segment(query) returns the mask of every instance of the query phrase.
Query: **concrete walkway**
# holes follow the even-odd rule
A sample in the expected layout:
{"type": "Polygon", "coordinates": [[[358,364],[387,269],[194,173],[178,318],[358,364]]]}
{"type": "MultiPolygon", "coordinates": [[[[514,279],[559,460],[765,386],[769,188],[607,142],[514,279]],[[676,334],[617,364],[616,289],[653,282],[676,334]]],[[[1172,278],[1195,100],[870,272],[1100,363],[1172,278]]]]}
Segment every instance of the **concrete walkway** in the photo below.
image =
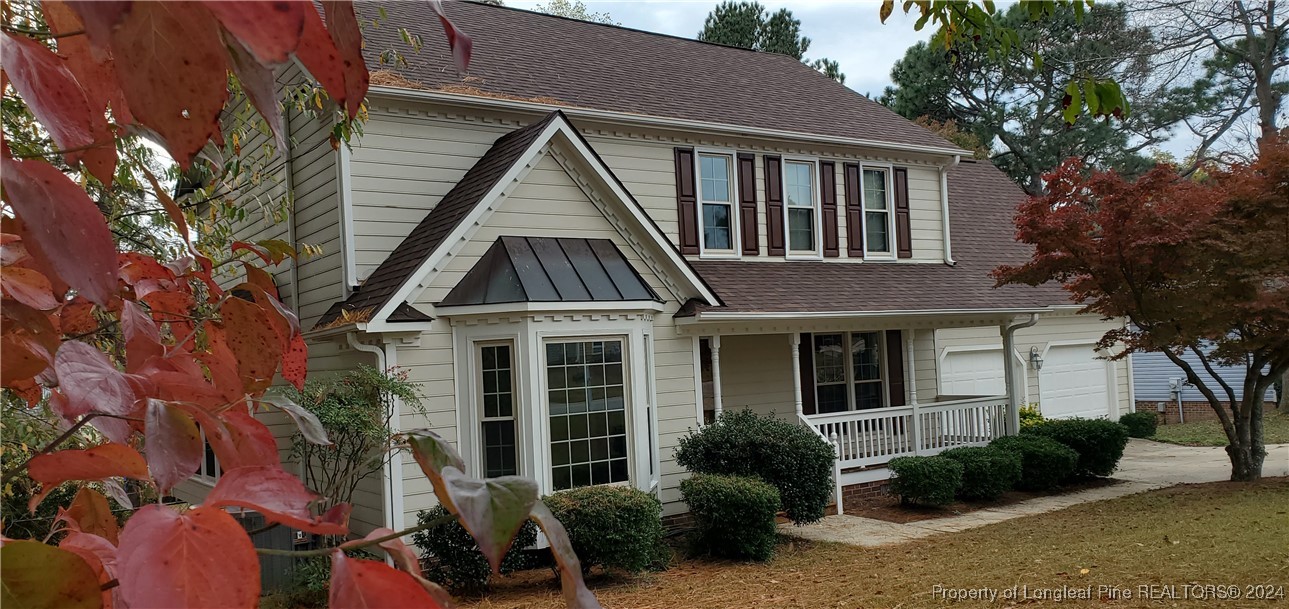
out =
{"type": "MultiPolygon", "coordinates": [[[[1043,497],[1001,507],[984,509],[956,516],[903,524],[847,515],[826,516],[820,523],[799,527],[788,524],[779,526],[782,533],[805,539],[874,547],[901,543],[947,532],[957,532],[1025,516],[1063,509],[1082,503],[1111,499],[1178,484],[1229,480],[1230,463],[1223,448],[1177,446],[1132,438],[1113,478],[1121,480],[1119,484],[1061,495],[1043,497]]],[[[1263,473],[1266,477],[1289,476],[1289,444],[1269,446],[1263,473]]]]}

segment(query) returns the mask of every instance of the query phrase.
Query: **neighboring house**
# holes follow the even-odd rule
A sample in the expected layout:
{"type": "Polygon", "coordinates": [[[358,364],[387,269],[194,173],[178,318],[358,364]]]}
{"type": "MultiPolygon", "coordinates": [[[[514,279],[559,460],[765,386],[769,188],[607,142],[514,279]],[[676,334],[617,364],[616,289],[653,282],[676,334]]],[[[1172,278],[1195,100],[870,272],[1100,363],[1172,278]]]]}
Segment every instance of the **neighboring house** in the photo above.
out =
{"type": "MultiPolygon", "coordinates": [[[[1190,421],[1215,420],[1218,416],[1196,386],[1187,383],[1185,372],[1162,352],[1132,354],[1133,395],[1136,409],[1140,411],[1151,411],[1159,413],[1163,422],[1174,423],[1190,421]]],[[[1214,366],[1217,378],[1207,372],[1198,356],[1188,351],[1181,355],[1182,359],[1192,366],[1209,387],[1221,398],[1223,404],[1230,404],[1226,394],[1217,377],[1231,387],[1237,400],[1243,400],[1243,383],[1246,375],[1244,368],[1235,366],[1214,366]]],[[[1277,403],[1274,389],[1269,388],[1264,398],[1269,407],[1277,403]]]]}
{"type": "MultiPolygon", "coordinates": [[[[990,441],[1015,424],[1019,404],[1037,401],[1049,416],[1117,417],[1131,408],[1127,365],[1098,358],[1094,343],[1118,322],[1079,315],[1056,286],[993,288],[992,268],[1028,259],[1028,248],[1013,241],[1013,213],[1023,193],[999,170],[789,57],[496,7],[453,1],[445,10],[475,41],[470,76],[458,75],[439,41],[439,24],[423,4],[387,3],[388,19],[428,42],[403,68],[374,74],[364,134],[334,152],[317,122],[293,112],[287,119],[295,143],[286,162],[258,161],[281,179],[247,195],[271,196],[293,186],[296,212],[287,223],[246,222],[243,238],[286,237],[321,247],[324,253],[276,274],[282,292],[308,329],[311,375],[365,364],[405,367],[424,392],[427,416],[404,411],[394,422],[401,429],[428,427],[456,442],[474,475],[529,475],[545,493],[587,484],[626,484],[658,495],[669,518],[685,512],[677,486],[686,473],[672,458],[678,440],[723,410],[749,408],[808,425],[841,447],[842,484],[870,484],[886,478],[889,458],[990,441]],[[1005,342],[1006,329],[1036,321],[1005,342]]],[[[410,460],[397,455],[382,479],[364,484],[353,516],[358,530],[384,525],[399,529],[434,502],[429,482],[410,460]]],[[[382,50],[403,45],[394,26],[366,29],[370,65],[382,50]]]]}

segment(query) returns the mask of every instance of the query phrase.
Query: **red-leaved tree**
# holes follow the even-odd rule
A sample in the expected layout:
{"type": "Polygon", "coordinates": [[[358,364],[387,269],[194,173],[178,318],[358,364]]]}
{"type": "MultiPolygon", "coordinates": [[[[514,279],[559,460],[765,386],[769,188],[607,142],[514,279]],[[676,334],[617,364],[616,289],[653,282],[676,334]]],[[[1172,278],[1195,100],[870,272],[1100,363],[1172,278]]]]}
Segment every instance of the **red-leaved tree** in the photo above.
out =
{"type": "Polygon", "coordinates": [[[1132,326],[1107,333],[1101,340],[1102,347],[1121,342],[1128,348],[1122,353],[1160,351],[1183,370],[1188,381],[1199,389],[1218,416],[1229,441],[1227,449],[1232,465],[1231,480],[1258,480],[1266,453],[1263,438],[1263,400],[1268,388],[1289,369],[1289,137],[1284,133],[1263,140],[1257,162],[1214,172],[1203,181],[1181,179],[1172,167],[1160,166],[1131,183],[1113,173],[1092,172],[1089,176],[1079,163],[1071,160],[1047,176],[1048,194],[1022,203],[1016,222],[1018,239],[1035,247],[1033,258],[1021,266],[1002,266],[994,272],[999,284],[1060,282],[1086,312],[1130,320],[1132,326]],[[1239,392],[1213,370],[1221,364],[1245,370],[1239,392]],[[1181,356],[1188,351],[1200,365],[1199,369],[1181,356]]]}
{"type": "MultiPolygon", "coordinates": [[[[216,257],[198,252],[184,213],[150,173],[146,179],[188,254],[168,261],[119,248],[84,182],[68,175],[90,176],[108,190],[114,185],[120,140],[127,134],[147,134],[186,169],[207,145],[221,142],[221,114],[230,100],[229,74],[274,131],[281,127],[274,71],[296,59],[351,121],[359,114],[369,85],[360,28],[351,3],[287,1],[195,2],[82,2],[42,1],[41,30],[5,24],[0,38],[5,96],[16,94],[56,148],[22,155],[0,145],[0,318],[0,386],[34,406],[46,403],[64,425],[62,434],[25,461],[4,464],[3,481],[26,475],[42,486],[31,507],[64,482],[100,482],[110,493],[127,477],[164,495],[199,469],[205,435],[225,472],[202,504],[182,510],[159,504],[140,506],[120,529],[102,493],[83,485],[44,540],[3,538],[0,553],[3,605],[18,607],[255,607],[260,594],[258,552],[228,508],[255,509],[269,521],[322,535],[347,537],[350,506],[343,504],[317,514],[317,496],[281,465],[275,438],[255,414],[268,408],[284,411],[315,441],[327,443],[316,418],[269,389],[278,376],[299,388],[306,376],[307,351],[296,316],[282,304],[266,267],[295,256],[294,245],[278,241],[238,242],[216,257]],[[88,426],[102,442],[81,449],[64,446],[88,426]],[[230,267],[243,270],[245,281],[226,290],[215,278],[230,267]]],[[[524,478],[472,479],[452,446],[423,429],[399,438],[432,481],[437,498],[474,536],[495,570],[523,521],[532,518],[544,529],[560,568],[569,607],[599,607],[587,590],[563,529],[538,500],[536,484],[524,478]]],[[[336,547],[304,552],[331,556],[331,606],[450,606],[442,590],[423,579],[415,556],[400,540],[410,532],[381,529],[340,547],[384,549],[396,564],[350,558],[336,547]]],[[[470,59],[470,40],[447,20],[437,2],[428,3],[437,11],[461,69],[470,59]]]]}

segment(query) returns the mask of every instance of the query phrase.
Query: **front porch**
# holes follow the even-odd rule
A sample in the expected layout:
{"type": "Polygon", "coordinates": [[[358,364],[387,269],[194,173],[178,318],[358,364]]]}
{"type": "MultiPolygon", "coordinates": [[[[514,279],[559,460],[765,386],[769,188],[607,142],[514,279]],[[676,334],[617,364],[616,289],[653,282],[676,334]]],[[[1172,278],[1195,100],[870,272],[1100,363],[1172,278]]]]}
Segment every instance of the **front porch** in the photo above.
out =
{"type": "Polygon", "coordinates": [[[939,328],[975,326],[996,328],[1010,353],[1013,330],[1029,322],[1011,315],[968,318],[947,315],[938,317],[777,321],[774,333],[756,333],[757,326],[693,327],[703,400],[702,421],[712,422],[726,409],[746,409],[802,423],[836,448],[838,458],[835,469],[838,510],[842,501],[842,486],[883,481],[890,475],[884,464],[897,457],[934,455],[959,446],[981,446],[1018,429],[1019,377],[1015,370],[1006,370],[1006,391],[999,395],[951,395],[941,393],[941,382],[935,332],[939,328]]]}

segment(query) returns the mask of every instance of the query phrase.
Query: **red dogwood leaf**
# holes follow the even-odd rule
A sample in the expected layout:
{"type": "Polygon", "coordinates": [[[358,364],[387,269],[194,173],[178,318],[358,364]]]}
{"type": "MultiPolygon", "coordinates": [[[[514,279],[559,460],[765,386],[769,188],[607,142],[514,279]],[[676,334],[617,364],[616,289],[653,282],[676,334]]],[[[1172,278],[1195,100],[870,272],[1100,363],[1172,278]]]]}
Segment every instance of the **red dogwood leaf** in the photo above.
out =
{"type": "Polygon", "coordinates": [[[76,553],[32,540],[9,540],[0,547],[0,562],[5,566],[0,572],[0,597],[5,607],[21,607],[25,609],[96,609],[103,606],[99,577],[88,563],[76,553]]]}
{"type": "Polygon", "coordinates": [[[382,562],[349,558],[339,549],[332,554],[332,569],[328,599],[330,607],[352,609],[369,609],[395,607],[444,608],[411,574],[390,567],[382,562]]]}
{"type": "Polygon", "coordinates": [[[77,341],[68,341],[59,348],[54,360],[54,367],[58,377],[60,389],[72,404],[73,409],[84,412],[100,412],[121,416],[129,415],[135,408],[136,397],[133,389],[123,373],[117,370],[102,352],[88,344],[77,341]]]}
{"type": "Polygon", "coordinates": [[[227,53],[220,39],[214,18],[204,5],[193,2],[135,2],[111,33],[111,54],[119,67],[117,75],[131,112],[138,122],[156,132],[180,167],[187,169],[195,155],[213,138],[219,140],[219,117],[228,95],[225,75],[228,68],[227,53]]]}
{"type": "Polygon", "coordinates": [[[223,510],[202,506],[181,514],[167,507],[152,504],[143,507],[130,518],[121,534],[117,563],[118,578],[124,603],[133,609],[156,609],[222,607],[255,607],[261,591],[259,561],[245,528],[223,510]]]}
{"type": "MultiPolygon", "coordinates": [[[[107,540],[99,536],[73,530],[68,533],[59,544],[59,548],[77,554],[89,565],[96,575],[101,588],[115,578],[117,548],[107,540]]],[[[109,609],[117,604],[113,596],[120,591],[114,587],[113,589],[102,590],[102,605],[105,609],[109,609]]]]}
{"type": "Polygon", "coordinates": [[[3,182],[4,199],[12,205],[23,226],[23,241],[28,250],[41,264],[92,302],[106,306],[117,288],[116,247],[100,211],[84,190],[56,167],[39,160],[15,161],[7,156],[0,157],[0,178],[3,182]],[[66,247],[72,243],[76,244],[75,248],[66,247]]]}
{"type": "Polygon", "coordinates": [[[60,303],[54,296],[50,282],[43,274],[36,270],[9,266],[0,267],[0,290],[6,298],[11,298],[38,310],[46,311],[56,308],[60,303]]]}
{"type": "Polygon", "coordinates": [[[146,406],[145,423],[146,457],[152,477],[162,494],[168,494],[174,485],[192,476],[200,466],[203,455],[203,447],[198,427],[192,416],[182,409],[161,400],[149,399],[146,406]]]}
{"type": "Polygon", "coordinates": [[[112,512],[106,498],[99,492],[87,487],[82,487],[77,492],[72,502],[60,516],[60,519],[75,523],[77,530],[101,537],[114,545],[118,543],[119,537],[119,527],[115,516],[112,512]]]}
{"type": "Polygon", "coordinates": [[[70,302],[64,306],[60,313],[61,333],[67,336],[76,336],[93,332],[99,325],[93,315],[94,305],[79,295],[70,302]]]}
{"type": "Polygon", "coordinates": [[[264,390],[269,387],[280,362],[283,350],[282,339],[275,329],[270,312],[253,302],[234,297],[224,300],[219,309],[227,344],[235,359],[239,376],[246,391],[252,393],[264,390]]]}
{"type": "MultiPolygon", "coordinates": [[[[124,96],[116,79],[115,66],[112,59],[93,49],[87,36],[76,36],[71,33],[87,30],[80,18],[67,3],[59,0],[42,0],[41,5],[51,32],[58,36],[58,52],[83,89],[91,111],[100,113],[109,106],[115,122],[122,126],[131,124],[133,120],[125,103],[124,96]]],[[[115,160],[115,149],[113,148],[113,160],[115,160]]],[[[103,179],[96,171],[95,176],[103,179]]]]}
{"type": "Polygon", "coordinates": [[[308,356],[306,343],[302,335],[296,335],[292,340],[290,348],[283,357],[282,369],[281,373],[284,379],[291,383],[298,390],[302,390],[307,374],[307,360],[308,356]]]}
{"type": "Polygon", "coordinates": [[[330,97],[342,105],[346,105],[346,68],[341,58],[341,54],[317,11],[305,11],[305,20],[300,43],[296,51],[296,56],[310,75],[320,83],[330,97]]]}
{"type": "Polygon", "coordinates": [[[362,51],[362,36],[351,0],[324,0],[322,4],[327,28],[334,43],[344,68],[344,102],[350,119],[355,118],[367,94],[370,76],[365,64],[362,51]]]}
{"type": "Polygon", "coordinates": [[[160,333],[156,323],[137,303],[128,300],[123,302],[121,317],[122,332],[126,342],[127,370],[135,371],[142,367],[150,358],[164,356],[165,350],[161,343],[160,333]]]}
{"type": "Polygon", "coordinates": [[[179,404],[182,408],[196,419],[219,460],[222,467],[227,470],[251,466],[280,466],[277,443],[270,429],[237,405],[217,415],[210,413],[198,406],[187,404],[179,404]]]}
{"type": "Polygon", "coordinates": [[[565,528],[543,502],[539,501],[532,507],[531,519],[539,525],[547,539],[560,571],[560,583],[566,606],[570,609],[602,609],[601,605],[585,585],[582,568],[574,550],[565,528]]]}
{"type": "MultiPolygon", "coordinates": [[[[272,69],[262,65],[243,44],[229,34],[223,37],[229,53],[232,67],[244,94],[264,119],[274,136],[276,151],[284,156],[287,152],[287,143],[280,109],[277,98],[277,83],[272,69]]],[[[310,8],[297,2],[277,2],[276,4],[292,5],[310,10],[310,8]]],[[[225,2],[210,2],[208,6],[222,6],[230,4],[225,2]]],[[[236,8],[224,9],[229,10],[244,11],[243,7],[233,4],[236,8]]],[[[303,12],[298,12],[302,23],[303,12]]]]}
{"type": "Polygon", "coordinates": [[[29,509],[34,510],[46,494],[62,483],[73,480],[94,481],[112,477],[121,476],[142,480],[149,479],[146,461],[136,450],[125,444],[107,443],[84,450],[70,449],[39,455],[33,458],[28,465],[28,473],[32,479],[42,484],[42,491],[30,500],[29,509]]]}
{"type": "Polygon", "coordinates": [[[538,501],[538,491],[535,481],[517,476],[505,476],[483,480],[468,476],[462,471],[461,460],[455,449],[439,436],[425,430],[408,433],[407,441],[418,463],[431,482],[436,496],[444,507],[458,516],[462,524],[473,536],[495,573],[499,571],[501,561],[523,523],[528,519],[533,506],[538,501]]]}
{"type": "Polygon", "coordinates": [[[254,466],[225,470],[214,488],[205,499],[203,505],[212,508],[238,506],[258,511],[270,522],[277,522],[298,529],[324,535],[344,535],[348,533],[347,519],[348,511],[332,512],[319,516],[310,512],[309,505],[321,497],[303,486],[298,478],[276,466],[254,466]]]}
{"type": "MultiPolygon", "coordinates": [[[[0,33],[0,52],[4,57],[4,69],[11,83],[35,117],[49,132],[51,138],[59,149],[70,151],[64,155],[69,165],[75,166],[79,161],[85,148],[95,144],[95,135],[99,130],[93,123],[93,117],[81,86],[61,58],[46,46],[29,37],[0,33]]],[[[97,121],[104,122],[104,117],[100,114],[97,121]]]]}
{"type": "Polygon", "coordinates": [[[439,18],[452,53],[455,65],[460,72],[467,72],[472,54],[473,39],[459,29],[455,25],[447,16],[440,0],[430,0],[429,4],[439,18]]]}
{"type": "MultiPolygon", "coordinates": [[[[419,578],[423,577],[418,555],[399,538],[383,540],[376,545],[387,551],[397,567],[419,578]]],[[[377,527],[361,540],[346,543],[341,545],[342,549],[363,542],[385,537],[397,533],[391,529],[383,527],[377,527]]]]}
{"type": "Polygon", "coordinates": [[[267,0],[243,0],[239,2],[215,1],[206,0],[206,6],[228,33],[253,56],[254,60],[265,67],[286,62],[290,55],[299,45],[305,18],[305,11],[311,8],[308,3],[297,1],[267,0]]]}

